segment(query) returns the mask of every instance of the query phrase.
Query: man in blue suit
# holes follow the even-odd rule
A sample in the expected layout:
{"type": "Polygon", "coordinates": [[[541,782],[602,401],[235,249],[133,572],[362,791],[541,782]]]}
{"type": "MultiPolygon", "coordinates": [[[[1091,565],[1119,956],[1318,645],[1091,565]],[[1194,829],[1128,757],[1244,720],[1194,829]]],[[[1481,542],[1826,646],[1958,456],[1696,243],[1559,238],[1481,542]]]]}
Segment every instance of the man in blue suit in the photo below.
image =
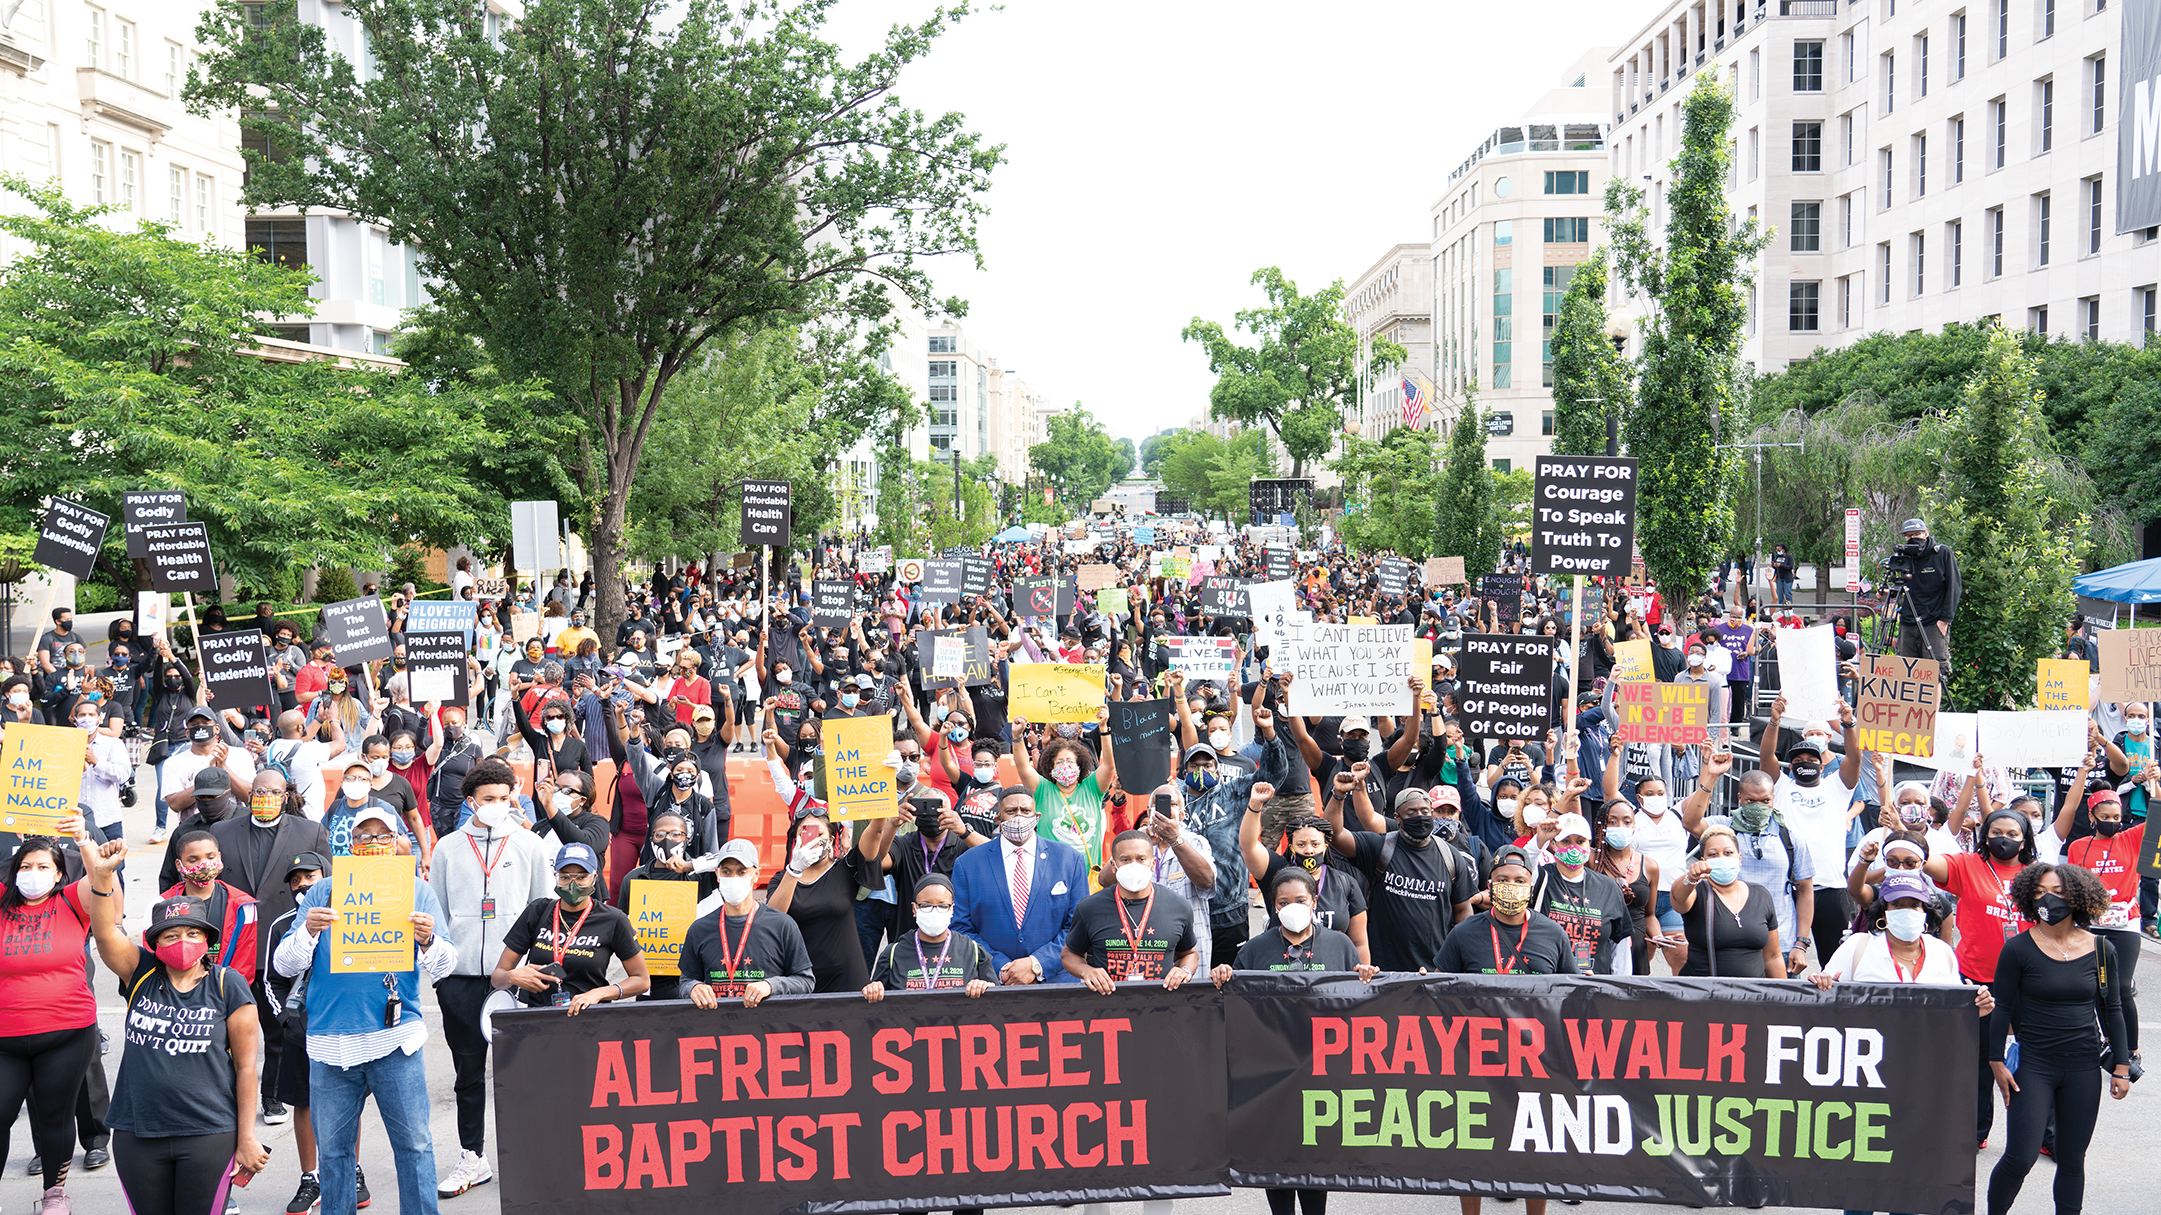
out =
{"type": "Polygon", "coordinates": [[[1038,814],[1033,795],[1021,786],[1009,786],[1000,792],[996,810],[997,843],[968,850],[954,864],[955,912],[952,928],[978,941],[991,952],[1003,985],[1077,982],[1061,965],[1061,951],[1071,928],[1075,905],[1088,893],[1087,864],[1077,848],[1036,836],[1038,814]]]}

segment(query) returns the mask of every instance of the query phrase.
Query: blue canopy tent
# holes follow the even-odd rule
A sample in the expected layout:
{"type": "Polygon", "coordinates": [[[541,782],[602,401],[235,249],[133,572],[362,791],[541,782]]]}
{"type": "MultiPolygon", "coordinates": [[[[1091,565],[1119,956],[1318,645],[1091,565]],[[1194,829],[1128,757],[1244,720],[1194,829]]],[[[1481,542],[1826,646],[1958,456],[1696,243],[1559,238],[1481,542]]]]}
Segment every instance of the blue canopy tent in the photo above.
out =
{"type": "Polygon", "coordinates": [[[1035,540],[1035,535],[1022,525],[1009,528],[993,537],[994,542],[1003,543],[1023,543],[1035,540]]]}
{"type": "Polygon", "coordinates": [[[2132,605],[2129,624],[2135,627],[2137,604],[2161,602],[2161,557],[2129,563],[2077,577],[2074,582],[2075,595],[2085,598],[2132,605]]]}

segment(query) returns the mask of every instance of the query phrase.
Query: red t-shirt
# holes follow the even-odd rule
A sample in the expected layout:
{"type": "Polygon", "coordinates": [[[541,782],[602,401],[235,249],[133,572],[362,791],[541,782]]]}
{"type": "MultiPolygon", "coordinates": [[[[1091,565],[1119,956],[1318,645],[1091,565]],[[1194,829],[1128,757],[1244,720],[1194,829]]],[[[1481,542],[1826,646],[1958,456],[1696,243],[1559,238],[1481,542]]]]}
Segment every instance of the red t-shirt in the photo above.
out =
{"type": "Polygon", "coordinates": [[[89,938],[89,919],[75,884],[69,883],[37,906],[24,906],[0,915],[0,1006],[9,1010],[9,1033],[25,1035],[77,1029],[97,1024],[95,999],[87,981],[85,948],[89,938]]]}
{"type": "Polygon", "coordinates": [[[1956,917],[1959,938],[1955,952],[1960,971],[1971,980],[1991,983],[2004,940],[2032,926],[2010,902],[2010,886],[2023,867],[2016,862],[2000,863],[1980,853],[1963,853],[1947,858],[1949,867],[1944,889],[1958,899],[1956,917]]]}
{"type": "Polygon", "coordinates": [[[2091,871],[2108,892],[2112,905],[2111,913],[2096,927],[2137,929],[2126,913],[2135,914],[2138,891],[2137,859],[2144,845],[2145,822],[2107,839],[2096,836],[2084,837],[2072,843],[2066,851],[2066,860],[2091,871]]]}

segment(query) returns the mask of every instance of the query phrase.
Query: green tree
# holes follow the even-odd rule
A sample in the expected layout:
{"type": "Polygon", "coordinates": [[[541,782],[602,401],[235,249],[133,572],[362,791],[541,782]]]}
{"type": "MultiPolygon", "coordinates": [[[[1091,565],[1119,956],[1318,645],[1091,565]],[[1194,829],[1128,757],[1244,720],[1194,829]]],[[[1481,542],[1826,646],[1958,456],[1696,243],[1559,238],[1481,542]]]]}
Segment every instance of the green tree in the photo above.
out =
{"type": "Polygon", "coordinates": [[[1156,475],[1172,439],[1181,432],[1177,430],[1167,430],[1144,438],[1138,448],[1139,465],[1144,475],[1152,477],[1156,475]]]}
{"type": "Polygon", "coordinates": [[[1249,486],[1252,479],[1275,475],[1274,460],[1263,431],[1256,429],[1242,431],[1228,442],[1204,431],[1181,431],[1171,436],[1164,448],[1158,474],[1166,488],[1188,497],[1192,509],[1206,517],[1243,520],[1249,504],[1249,486]]]}
{"type": "Polygon", "coordinates": [[[1112,483],[1115,484],[1124,480],[1132,473],[1137,463],[1137,454],[1135,442],[1129,438],[1118,438],[1113,445],[1116,454],[1112,467],[1112,483]]]}
{"type": "MultiPolygon", "coordinates": [[[[1218,381],[1210,393],[1211,418],[1270,427],[1292,459],[1292,476],[1302,476],[1305,463],[1329,452],[1342,428],[1342,409],[1355,401],[1358,336],[1342,317],[1343,285],[1340,280],[1307,297],[1274,266],[1256,271],[1250,281],[1263,287],[1267,306],[1236,313],[1235,328],[1257,339],[1255,346],[1240,345],[1218,323],[1195,316],[1181,333],[1184,340],[1202,343],[1218,381]]],[[[1402,346],[1385,339],[1374,339],[1370,356],[1376,368],[1399,365],[1406,356],[1402,346]]]]}
{"type": "Polygon", "coordinates": [[[1620,176],[1608,182],[1605,204],[1620,280],[1650,304],[1632,408],[1624,422],[1628,453],[1640,460],[1636,539],[1649,573],[1672,595],[1693,596],[1707,581],[1733,531],[1732,489],[1736,460],[1718,444],[1742,429],[1738,406],[1744,369],[1739,358],[1751,264],[1768,240],[1753,219],[1734,227],[1725,196],[1734,95],[1711,73],[1702,73],[1684,100],[1680,148],[1667,198],[1668,219],[1662,241],[1652,234],[1641,190],[1620,176]]]}
{"type": "Polygon", "coordinates": [[[1432,550],[1433,555],[1464,557],[1466,575],[1473,580],[1496,567],[1504,539],[1493,472],[1487,459],[1485,423],[1476,403],[1476,384],[1466,385],[1464,406],[1450,433],[1437,508],[1438,527],[1432,550]]]}
{"type": "Polygon", "coordinates": [[[1443,440],[1435,430],[1397,427],[1377,443],[1356,435],[1345,435],[1344,452],[1329,465],[1342,477],[1345,506],[1340,525],[1348,548],[1357,555],[1390,552],[1415,561],[1439,554],[1433,547],[1437,538],[1437,507],[1440,499],[1443,440]]]}
{"type": "Polygon", "coordinates": [[[244,127],[290,153],[275,160],[252,155],[246,197],[249,204],[337,210],[378,221],[418,253],[441,311],[512,375],[542,377],[589,428],[576,470],[584,486],[602,632],[623,615],[621,569],[630,495],[671,381],[716,340],[743,327],[837,314],[875,321],[890,312],[889,283],[920,307],[932,306],[922,257],[975,251],[981,196],[1002,153],[965,130],[958,115],[932,117],[899,104],[891,89],[966,5],[890,29],[882,48],[855,63],[821,35],[830,4],[818,0],[730,7],[715,0],[529,0],[521,19],[491,38],[482,8],[465,0],[351,0],[343,8],[363,29],[371,60],[364,78],[283,0],[265,24],[228,0],[198,30],[206,48],[187,94],[198,108],[239,110],[244,127]]]}
{"type": "Polygon", "coordinates": [[[2066,529],[2054,517],[2062,505],[2051,491],[2048,464],[2054,459],[2039,392],[2034,388],[2035,360],[2020,351],[2017,339],[2000,329],[1990,333],[1982,368],[1968,384],[1963,404],[1947,421],[1942,473],[1926,496],[1933,534],[1953,548],[1960,562],[1963,591],[1951,632],[1950,700],[1968,709],[2016,709],[2033,703],[2037,660],[2056,653],[2063,623],[2076,608],[2072,584],[2079,567],[2085,519],[2066,529]]]}
{"type": "MultiPolygon", "coordinates": [[[[115,207],[74,207],[60,191],[0,175],[0,189],[28,200],[30,213],[0,216],[0,229],[21,241],[19,254],[0,274],[0,506],[34,516],[47,494],[74,498],[119,520],[121,493],[142,488],[184,492],[191,518],[206,524],[218,568],[251,587],[278,585],[308,565],[378,568],[403,544],[481,544],[508,512],[500,496],[465,475],[499,439],[483,423],[491,408],[517,406],[535,393],[531,386],[434,387],[418,375],[349,370],[328,363],[276,364],[250,355],[267,317],[309,314],[307,278],[216,245],[192,243],[159,223],[114,226],[115,207]]],[[[99,575],[119,587],[133,584],[120,527],[110,528],[99,575]]]]}
{"type": "Polygon", "coordinates": [[[1048,418],[1046,440],[1030,448],[1030,465],[1047,477],[1059,497],[1081,510],[1101,495],[1122,475],[1117,471],[1121,455],[1100,422],[1077,403],[1073,408],[1048,418]]]}
{"type": "Polygon", "coordinates": [[[1599,456],[1606,452],[1606,417],[1627,417],[1631,393],[1628,366],[1608,335],[1609,322],[1606,308],[1608,251],[1602,248],[1577,267],[1557,317],[1552,342],[1555,423],[1554,454],[1599,456]]]}

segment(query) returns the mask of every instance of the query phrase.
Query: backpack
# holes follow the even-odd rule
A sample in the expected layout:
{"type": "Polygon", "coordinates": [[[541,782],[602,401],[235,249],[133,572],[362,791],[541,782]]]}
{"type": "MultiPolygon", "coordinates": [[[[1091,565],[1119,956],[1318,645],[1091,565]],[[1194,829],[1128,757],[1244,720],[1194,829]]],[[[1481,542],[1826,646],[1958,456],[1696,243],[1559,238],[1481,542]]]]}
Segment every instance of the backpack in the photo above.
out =
{"type": "Polygon", "coordinates": [[[291,766],[292,758],[304,744],[306,740],[276,739],[265,747],[260,765],[263,770],[277,773],[284,778],[289,789],[299,789],[303,787],[291,766]],[[292,745],[282,758],[277,754],[276,747],[279,742],[288,742],[292,745]]]}
{"type": "MultiPolygon", "coordinates": [[[[1441,846],[1448,883],[1452,884],[1455,877],[1458,852],[1456,846],[1448,841],[1435,837],[1433,842],[1441,846]]],[[[1392,831],[1384,835],[1381,851],[1380,873],[1384,875],[1389,871],[1395,853],[1400,832],[1392,831]]]]}

